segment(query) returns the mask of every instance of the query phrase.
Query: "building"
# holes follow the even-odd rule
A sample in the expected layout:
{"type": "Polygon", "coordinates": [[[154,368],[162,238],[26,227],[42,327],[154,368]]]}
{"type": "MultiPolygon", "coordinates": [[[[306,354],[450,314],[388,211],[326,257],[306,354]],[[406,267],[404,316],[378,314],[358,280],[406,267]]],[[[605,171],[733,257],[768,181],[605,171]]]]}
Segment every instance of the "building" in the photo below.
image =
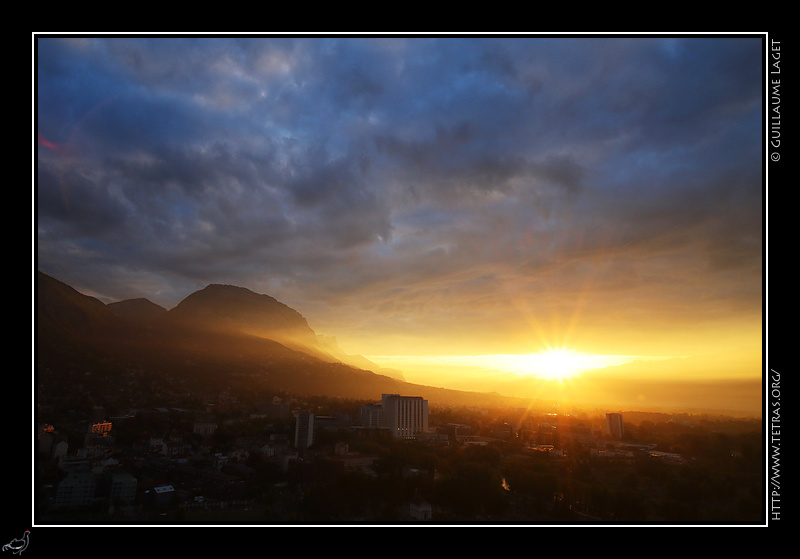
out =
{"type": "Polygon", "coordinates": [[[90,428],[90,434],[97,436],[109,436],[109,434],[112,429],[112,423],[110,422],[93,423],[90,428]]]}
{"type": "Polygon", "coordinates": [[[314,414],[310,412],[299,412],[296,417],[295,442],[295,448],[300,449],[306,449],[312,446],[314,434],[314,414]]]}
{"type": "Polygon", "coordinates": [[[606,423],[608,435],[613,438],[620,439],[623,437],[624,433],[623,419],[621,413],[606,413],[606,423]]]}
{"type": "Polygon", "coordinates": [[[416,494],[413,499],[408,503],[406,511],[405,511],[409,520],[418,521],[430,521],[432,518],[432,505],[428,502],[422,499],[416,494]]]}
{"type": "Polygon", "coordinates": [[[176,491],[172,485],[160,485],[154,487],[150,495],[156,504],[167,504],[174,500],[176,495],[176,491]]]}
{"type": "Polygon", "coordinates": [[[315,428],[320,429],[345,429],[351,427],[353,423],[351,414],[334,413],[326,416],[315,416],[315,428]]]}
{"type": "Polygon", "coordinates": [[[266,418],[272,420],[283,420],[290,419],[292,414],[291,407],[289,402],[282,402],[276,399],[271,402],[261,403],[250,417],[257,417],[266,418]]]}
{"type": "Polygon", "coordinates": [[[334,455],[328,457],[329,461],[341,463],[345,471],[364,471],[368,472],[372,471],[373,465],[380,458],[376,455],[372,454],[362,454],[358,452],[350,452],[348,444],[343,442],[336,442],[334,455]]]}
{"type": "Polygon", "coordinates": [[[108,492],[108,497],[112,503],[130,503],[135,500],[137,493],[137,479],[131,475],[126,473],[107,473],[105,477],[106,488],[108,492]]]}
{"type": "Polygon", "coordinates": [[[68,471],[63,479],[59,483],[55,500],[55,506],[72,508],[89,506],[93,504],[95,495],[95,477],[91,471],[68,471]]]}
{"type": "Polygon", "coordinates": [[[381,403],[383,424],[389,431],[394,438],[401,438],[410,439],[421,433],[428,432],[428,401],[418,396],[403,396],[396,394],[383,394],[381,403]]]}
{"type": "Polygon", "coordinates": [[[193,433],[200,435],[203,437],[211,437],[217,429],[218,425],[213,422],[195,422],[193,425],[193,433]]]}
{"type": "Polygon", "coordinates": [[[384,424],[383,417],[383,409],[381,405],[382,404],[373,403],[367,404],[361,407],[360,412],[360,418],[361,426],[365,428],[379,428],[384,424]]]}

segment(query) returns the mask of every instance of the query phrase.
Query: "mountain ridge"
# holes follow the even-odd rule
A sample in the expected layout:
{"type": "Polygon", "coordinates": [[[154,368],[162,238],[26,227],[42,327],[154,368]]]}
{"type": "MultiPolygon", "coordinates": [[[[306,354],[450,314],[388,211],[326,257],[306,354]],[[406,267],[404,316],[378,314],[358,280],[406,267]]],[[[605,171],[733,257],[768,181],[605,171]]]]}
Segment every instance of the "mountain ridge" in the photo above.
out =
{"type": "Polygon", "coordinates": [[[310,354],[322,360],[332,362],[337,360],[323,350],[317,343],[317,336],[306,320],[299,312],[269,295],[257,293],[249,289],[235,285],[213,283],[200,290],[191,293],[165,314],[166,318],[170,323],[216,331],[233,331],[274,340],[290,348],[310,354]]]}
{"type": "MultiPolygon", "coordinates": [[[[244,312],[246,326],[240,330],[234,327],[237,307],[210,304],[193,308],[186,305],[177,314],[170,311],[153,313],[146,320],[130,310],[145,307],[154,312],[153,303],[146,300],[127,300],[122,304],[105,304],[37,270],[37,379],[41,394],[50,394],[48,383],[54,386],[76,381],[96,399],[102,396],[105,383],[116,386],[121,395],[128,390],[120,379],[126,378],[128,384],[138,382],[130,380],[131,371],[138,371],[160,385],[171,385],[175,394],[180,390],[219,392],[238,386],[243,392],[280,391],[298,394],[363,399],[379,399],[382,393],[412,394],[443,402],[467,405],[485,405],[495,398],[490,395],[419,385],[344,363],[327,354],[326,359],[246,330],[260,325],[250,311],[244,312]],[[198,316],[220,320],[220,324],[197,321],[198,316]],[[80,370],[92,375],[93,382],[87,382],[80,370]]],[[[253,301],[257,300],[283,312],[280,320],[287,320],[301,332],[317,337],[300,313],[269,296],[261,297],[248,289],[229,286],[222,291],[253,301]]],[[[193,306],[197,301],[196,292],[186,298],[193,306]]],[[[497,395],[499,401],[515,400],[497,395]]],[[[59,397],[54,387],[51,397],[59,397]]]]}
{"type": "Polygon", "coordinates": [[[166,308],[156,304],[145,298],[134,298],[110,303],[105,306],[117,315],[132,321],[143,323],[148,323],[161,318],[168,312],[166,308]]]}

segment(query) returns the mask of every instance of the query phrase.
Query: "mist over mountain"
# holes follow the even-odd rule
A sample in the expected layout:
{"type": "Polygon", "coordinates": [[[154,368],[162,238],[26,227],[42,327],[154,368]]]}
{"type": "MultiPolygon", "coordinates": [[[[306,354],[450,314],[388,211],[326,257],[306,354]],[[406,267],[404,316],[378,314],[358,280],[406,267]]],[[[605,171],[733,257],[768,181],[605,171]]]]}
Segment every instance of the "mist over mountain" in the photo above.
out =
{"type": "MultiPolygon", "coordinates": [[[[155,393],[176,396],[180,394],[237,390],[254,394],[276,391],[305,395],[316,395],[360,399],[379,399],[382,393],[402,393],[418,395],[438,401],[468,405],[490,401],[491,395],[430,387],[409,383],[365,368],[344,364],[333,339],[317,335],[300,313],[273,298],[236,286],[212,285],[188,296],[170,311],[142,298],[105,304],[41,272],[37,272],[36,356],[37,388],[40,398],[56,400],[67,391],[79,391],[94,400],[108,395],[140,405],[155,393]],[[134,390],[145,386],[150,390],[134,390]]],[[[363,366],[371,363],[360,357],[363,366]]]]}

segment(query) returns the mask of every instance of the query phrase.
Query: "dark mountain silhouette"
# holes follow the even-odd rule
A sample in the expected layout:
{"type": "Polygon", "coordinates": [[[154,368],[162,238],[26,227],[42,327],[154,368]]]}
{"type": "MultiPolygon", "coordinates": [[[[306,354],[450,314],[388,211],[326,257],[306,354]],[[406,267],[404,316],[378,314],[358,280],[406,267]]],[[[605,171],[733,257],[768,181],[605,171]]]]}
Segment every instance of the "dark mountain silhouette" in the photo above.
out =
{"type": "Polygon", "coordinates": [[[98,329],[103,329],[115,320],[109,314],[105,305],[98,299],[81,294],[71,287],[67,285],[41,273],[37,273],[37,331],[40,336],[68,337],[73,335],[93,333],[98,329]]]}
{"type": "Polygon", "coordinates": [[[401,371],[381,367],[362,356],[345,354],[337,345],[335,338],[318,335],[311,329],[306,320],[300,313],[270,296],[256,293],[248,289],[230,285],[212,284],[190,295],[169,311],[145,299],[132,299],[108,304],[108,308],[119,316],[142,325],[149,326],[165,320],[176,326],[194,328],[220,333],[242,333],[276,341],[289,348],[306,353],[327,362],[339,362],[404,381],[401,371]]]}
{"type": "Polygon", "coordinates": [[[183,299],[177,306],[167,312],[167,319],[174,324],[221,333],[234,333],[247,334],[276,341],[290,348],[307,353],[325,361],[332,362],[338,361],[322,349],[318,343],[317,336],[300,313],[270,296],[256,293],[246,288],[228,285],[212,284],[204,289],[196,292],[183,299]]]}
{"type": "Polygon", "coordinates": [[[36,356],[37,388],[40,399],[52,402],[64,397],[66,391],[77,392],[94,402],[113,397],[127,405],[164,399],[232,391],[253,395],[272,391],[360,399],[380,399],[381,393],[401,393],[421,396],[444,403],[471,405],[492,401],[492,395],[450,390],[411,384],[365,369],[344,364],[328,352],[301,314],[271,297],[233,286],[212,285],[187,297],[173,309],[166,311],[146,300],[131,300],[106,305],[41,272],[37,272],[36,356]]]}
{"type": "Polygon", "coordinates": [[[110,341],[129,338],[133,340],[138,337],[137,332],[129,328],[126,321],[113,313],[105,304],[95,298],[81,294],[73,288],[40,272],[37,272],[36,309],[37,356],[64,356],[81,352],[86,346],[106,344],[110,341]]]}
{"type": "Polygon", "coordinates": [[[213,284],[188,296],[168,312],[172,320],[181,321],[201,327],[220,330],[227,329],[247,332],[264,337],[279,337],[302,340],[307,343],[315,343],[316,336],[304,317],[295,310],[267,295],[258,294],[245,288],[228,285],[213,284]]]}
{"type": "Polygon", "coordinates": [[[108,304],[107,308],[117,315],[131,321],[143,324],[149,324],[162,319],[168,313],[166,309],[144,298],[136,298],[108,304]]]}

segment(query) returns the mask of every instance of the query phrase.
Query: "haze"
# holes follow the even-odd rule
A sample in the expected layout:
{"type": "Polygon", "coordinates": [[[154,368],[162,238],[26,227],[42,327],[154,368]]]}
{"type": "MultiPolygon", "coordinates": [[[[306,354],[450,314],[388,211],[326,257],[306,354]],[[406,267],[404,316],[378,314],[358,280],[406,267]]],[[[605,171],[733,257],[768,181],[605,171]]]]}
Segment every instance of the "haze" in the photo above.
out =
{"type": "Polygon", "coordinates": [[[34,37],[36,98],[35,267],[105,302],[142,297],[168,308],[211,282],[236,285],[270,295],[299,311],[318,334],[335,337],[341,349],[402,370],[410,382],[530,396],[538,395],[591,404],[727,410],[757,414],[761,410],[763,239],[763,37],[336,37],[34,37]],[[607,359],[607,365],[547,384],[486,357],[530,355],[556,346],[607,359]]]}

